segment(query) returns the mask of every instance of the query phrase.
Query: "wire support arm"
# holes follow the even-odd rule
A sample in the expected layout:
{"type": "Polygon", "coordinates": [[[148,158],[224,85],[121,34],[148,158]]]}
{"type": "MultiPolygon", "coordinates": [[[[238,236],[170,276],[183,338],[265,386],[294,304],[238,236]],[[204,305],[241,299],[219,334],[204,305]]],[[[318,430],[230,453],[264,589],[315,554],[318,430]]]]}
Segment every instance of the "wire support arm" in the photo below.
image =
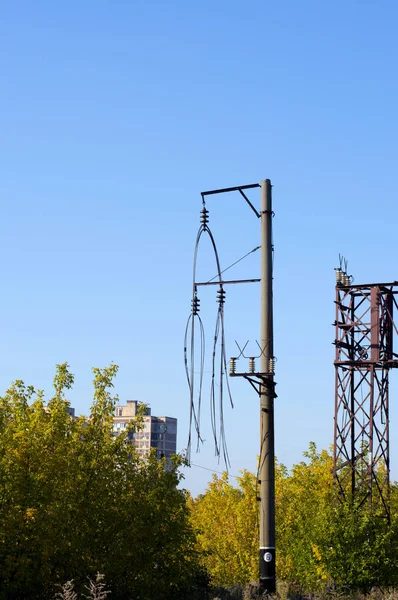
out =
{"type": "Polygon", "coordinates": [[[261,187],[259,183],[254,183],[256,184],[249,184],[238,186],[218,189],[201,192],[202,199],[205,196],[211,195],[231,192],[249,189],[252,189],[261,187]]]}
{"type": "Polygon", "coordinates": [[[261,281],[261,279],[255,278],[251,279],[239,280],[227,280],[215,281],[199,282],[195,282],[196,287],[197,286],[218,285],[238,284],[245,283],[257,283],[261,281]]]}

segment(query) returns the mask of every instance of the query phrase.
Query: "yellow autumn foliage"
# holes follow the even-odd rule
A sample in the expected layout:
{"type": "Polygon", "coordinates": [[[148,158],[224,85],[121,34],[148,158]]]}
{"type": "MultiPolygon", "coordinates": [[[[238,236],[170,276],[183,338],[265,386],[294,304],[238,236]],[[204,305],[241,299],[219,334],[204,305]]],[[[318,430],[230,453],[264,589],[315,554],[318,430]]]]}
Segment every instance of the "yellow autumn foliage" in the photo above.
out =
{"type": "MultiPolygon", "coordinates": [[[[341,503],[338,498],[332,476],[333,459],[331,453],[325,450],[319,452],[312,442],[302,461],[292,467],[291,472],[276,461],[275,471],[276,521],[276,558],[277,578],[297,585],[307,591],[321,590],[332,584],[364,589],[377,585],[394,585],[398,579],[398,488],[394,484],[391,488],[392,521],[390,526],[376,515],[369,515],[367,504],[341,503]]],[[[258,493],[255,475],[245,471],[236,483],[231,482],[226,473],[219,477],[214,475],[205,493],[190,502],[191,519],[197,531],[197,541],[203,564],[209,573],[212,583],[219,585],[245,584],[258,578],[258,493]]]]}

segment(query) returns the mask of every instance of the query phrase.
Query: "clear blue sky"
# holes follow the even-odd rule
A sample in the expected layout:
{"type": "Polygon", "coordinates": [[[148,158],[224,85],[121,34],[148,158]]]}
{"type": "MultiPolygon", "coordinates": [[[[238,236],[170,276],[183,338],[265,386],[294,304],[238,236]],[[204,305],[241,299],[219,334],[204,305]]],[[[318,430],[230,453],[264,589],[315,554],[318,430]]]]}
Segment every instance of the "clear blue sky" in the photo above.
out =
{"type": "MultiPolygon", "coordinates": [[[[312,439],[322,448],[332,443],[334,382],[333,362],[334,272],[339,253],[345,254],[357,282],[398,279],[396,256],[398,103],[397,52],[398,4],[392,0],[280,1],[116,1],[55,2],[5,2],[0,10],[0,167],[1,235],[0,390],[17,378],[50,392],[55,363],[68,361],[77,381],[69,399],[79,412],[87,414],[91,400],[91,367],[117,362],[121,368],[115,385],[122,401],[131,398],[149,402],[154,413],[175,416],[179,421],[179,450],[187,444],[188,396],[183,365],[183,334],[190,307],[192,251],[199,222],[200,190],[257,182],[269,176],[274,186],[275,230],[275,351],[277,356],[276,453],[288,466],[298,461],[312,439]]],[[[209,200],[211,224],[225,267],[259,243],[258,222],[238,197],[209,200]]],[[[235,409],[226,416],[233,475],[245,467],[254,470],[258,448],[258,400],[248,384],[233,381],[235,409]]],[[[227,354],[235,355],[234,340],[258,339],[258,289],[229,288],[226,309],[227,354]]],[[[395,441],[398,424],[398,377],[392,377],[391,393],[392,473],[398,479],[398,446],[395,441]]],[[[195,494],[203,489],[211,473],[194,466],[186,473],[186,484],[195,494]]],[[[211,290],[202,295],[202,313],[210,339],[216,305],[211,290]]],[[[192,462],[219,471],[206,427],[207,445],[192,462]]],[[[258,252],[233,272],[237,276],[257,276],[258,252]]],[[[204,250],[201,265],[203,274],[216,274],[204,250]]]]}

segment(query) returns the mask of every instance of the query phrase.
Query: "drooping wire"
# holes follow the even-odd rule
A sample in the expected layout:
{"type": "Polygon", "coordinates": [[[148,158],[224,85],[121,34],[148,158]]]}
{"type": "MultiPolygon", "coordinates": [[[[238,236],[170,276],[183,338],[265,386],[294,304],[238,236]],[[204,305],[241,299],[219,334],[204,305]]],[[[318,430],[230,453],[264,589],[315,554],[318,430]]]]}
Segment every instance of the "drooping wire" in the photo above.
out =
{"type": "Polygon", "coordinates": [[[191,445],[191,433],[193,422],[198,438],[197,445],[199,448],[199,442],[202,441],[200,437],[200,416],[201,402],[204,368],[205,346],[205,334],[202,319],[198,313],[199,309],[199,300],[195,294],[191,313],[188,318],[184,338],[184,359],[186,375],[190,393],[190,419],[188,449],[191,445]],[[200,355],[199,378],[198,407],[196,411],[194,400],[194,380],[195,370],[188,367],[188,340],[189,328],[191,325],[190,362],[192,368],[195,360],[194,345],[195,317],[199,323],[200,339],[200,355]]]}
{"type": "MultiPolygon", "coordinates": [[[[222,454],[226,465],[230,466],[229,458],[226,440],[224,417],[224,376],[227,372],[227,362],[225,348],[224,321],[224,312],[225,292],[221,284],[217,294],[218,308],[214,335],[212,359],[212,371],[210,397],[210,407],[211,423],[215,447],[215,453],[218,457],[222,454]],[[216,382],[217,351],[219,345],[219,378],[218,401],[216,395],[216,382]],[[217,426],[217,413],[219,417],[219,429],[217,426]]],[[[231,405],[233,407],[232,395],[230,390],[228,378],[225,377],[226,385],[231,405]]]]}
{"type": "Polygon", "coordinates": [[[216,363],[216,359],[217,345],[219,333],[220,316],[220,312],[218,309],[215,328],[213,344],[212,361],[212,374],[211,378],[210,399],[210,410],[211,424],[215,448],[215,452],[216,456],[219,456],[220,450],[218,446],[217,435],[216,410],[216,402],[215,383],[216,363]]]}
{"type": "Polygon", "coordinates": [[[188,319],[185,332],[184,349],[185,368],[190,394],[190,419],[187,452],[187,460],[190,461],[192,438],[192,427],[196,429],[197,441],[197,452],[203,440],[200,432],[200,428],[204,366],[205,335],[203,323],[198,314],[199,308],[199,300],[197,296],[196,271],[199,245],[201,238],[204,233],[209,236],[215,257],[217,272],[216,276],[221,284],[217,294],[218,307],[215,327],[212,360],[212,370],[210,396],[210,416],[216,456],[223,455],[226,466],[230,465],[226,442],[224,416],[224,377],[226,381],[226,386],[230,402],[233,408],[232,397],[227,376],[227,360],[225,348],[224,312],[225,292],[222,285],[222,272],[217,249],[214,238],[208,224],[208,214],[204,200],[201,212],[201,222],[196,239],[193,264],[193,289],[191,313],[188,319]],[[195,359],[195,318],[199,324],[200,340],[200,357],[199,386],[196,396],[194,387],[195,359]],[[219,348],[220,365],[219,374],[220,380],[218,398],[217,403],[215,389],[217,349],[219,348]],[[187,345],[190,336],[190,349],[189,358],[191,366],[189,369],[187,345]],[[217,428],[217,415],[219,424],[217,428]]]}
{"type": "MultiPolygon", "coordinates": [[[[219,399],[220,437],[220,441],[223,453],[224,460],[226,465],[230,464],[225,434],[224,415],[223,392],[223,386],[224,376],[227,372],[227,361],[225,347],[224,322],[224,314],[225,292],[221,284],[217,294],[217,300],[219,303],[219,307],[218,314],[221,332],[220,349],[220,378],[219,399]]],[[[233,402],[228,379],[226,376],[225,380],[231,406],[233,408],[233,402]]]]}

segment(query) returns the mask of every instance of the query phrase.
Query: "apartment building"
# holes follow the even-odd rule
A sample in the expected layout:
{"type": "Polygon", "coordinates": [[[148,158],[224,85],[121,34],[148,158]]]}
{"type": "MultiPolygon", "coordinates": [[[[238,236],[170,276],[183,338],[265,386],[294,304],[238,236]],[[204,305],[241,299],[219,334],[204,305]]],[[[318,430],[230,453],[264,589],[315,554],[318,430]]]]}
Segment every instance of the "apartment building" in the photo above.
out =
{"type": "MultiPolygon", "coordinates": [[[[155,448],[159,458],[168,457],[176,453],[177,429],[177,419],[171,417],[151,415],[151,409],[148,407],[143,418],[143,429],[135,433],[133,440],[137,449],[138,453],[142,456],[148,455],[151,448],[155,448]]],[[[119,435],[135,417],[139,408],[140,402],[136,400],[127,400],[126,405],[119,405],[115,408],[114,425],[114,434],[119,435]]]]}

